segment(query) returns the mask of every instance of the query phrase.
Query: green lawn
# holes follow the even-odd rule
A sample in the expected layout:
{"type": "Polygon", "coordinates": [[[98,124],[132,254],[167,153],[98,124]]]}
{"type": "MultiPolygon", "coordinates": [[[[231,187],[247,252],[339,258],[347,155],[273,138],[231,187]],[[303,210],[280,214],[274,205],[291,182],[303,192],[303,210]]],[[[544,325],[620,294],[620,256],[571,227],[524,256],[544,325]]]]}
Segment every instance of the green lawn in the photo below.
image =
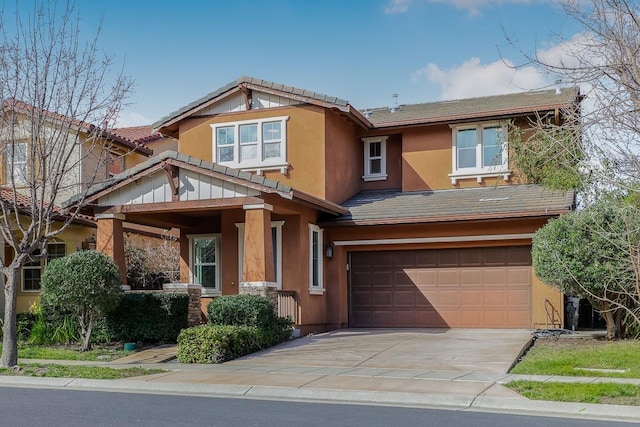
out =
{"type": "Polygon", "coordinates": [[[111,348],[99,348],[97,347],[93,350],[85,352],[80,352],[75,348],[60,346],[51,346],[19,345],[18,352],[18,357],[22,359],[38,359],[61,360],[105,361],[111,361],[129,354],[132,352],[126,352],[121,349],[111,348]]]}
{"type": "Polygon", "coordinates": [[[605,404],[630,405],[636,406],[640,405],[640,386],[628,384],[603,383],[587,384],[563,383],[553,382],[545,383],[530,381],[514,381],[506,384],[506,386],[524,396],[530,399],[537,400],[605,404]]]}
{"type": "Polygon", "coordinates": [[[51,364],[44,365],[36,364],[23,364],[19,369],[7,368],[0,368],[0,375],[47,377],[81,378],[90,379],[120,379],[160,373],[165,371],[158,369],[144,369],[135,367],[118,369],[105,367],[83,366],[67,366],[51,364]]]}
{"type": "Polygon", "coordinates": [[[623,341],[607,341],[588,339],[538,339],[523,359],[512,369],[511,373],[518,374],[579,376],[613,377],[626,378],[640,378],[640,341],[627,340],[623,341]]]}
{"type": "MultiPolygon", "coordinates": [[[[610,341],[576,338],[549,338],[536,340],[534,345],[517,365],[509,372],[515,374],[602,377],[640,378],[640,341],[631,340],[619,341],[610,341]]],[[[592,384],[582,383],[543,382],[527,381],[514,381],[506,384],[506,386],[530,399],[556,401],[590,403],[603,403],[625,405],[640,405],[640,386],[631,384],[599,383],[592,384]]]]}

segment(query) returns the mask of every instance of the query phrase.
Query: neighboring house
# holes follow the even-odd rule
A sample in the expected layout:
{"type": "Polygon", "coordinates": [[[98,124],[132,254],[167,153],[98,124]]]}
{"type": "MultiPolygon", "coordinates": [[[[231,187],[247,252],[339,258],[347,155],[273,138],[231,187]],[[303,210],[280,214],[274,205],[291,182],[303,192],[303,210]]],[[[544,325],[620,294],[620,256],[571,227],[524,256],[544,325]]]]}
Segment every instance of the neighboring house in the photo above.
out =
{"type": "MultiPolygon", "coordinates": [[[[71,134],[78,135],[79,141],[69,141],[75,147],[74,166],[71,173],[66,175],[66,186],[55,194],[56,204],[84,191],[91,180],[102,181],[145,160],[152,154],[153,150],[137,142],[108,131],[100,132],[97,138],[87,135],[94,134],[95,128],[91,125],[74,121],[53,112],[44,111],[38,113],[38,118],[46,120],[47,131],[63,126],[71,126],[75,128],[71,134]],[[108,161],[104,162],[103,150],[108,150],[108,161]]],[[[7,123],[12,123],[19,137],[1,139],[2,146],[0,150],[0,198],[11,206],[14,202],[14,195],[19,210],[26,220],[30,215],[30,192],[29,169],[40,160],[29,158],[30,150],[26,147],[32,139],[29,133],[28,117],[33,114],[34,107],[16,100],[7,100],[2,105],[3,120],[7,123]]],[[[26,264],[22,270],[17,298],[17,312],[27,311],[40,294],[40,278],[47,261],[82,249],[95,248],[96,238],[96,223],[93,217],[84,215],[77,218],[74,223],[56,238],[48,242],[48,259],[26,264]]],[[[12,259],[12,248],[5,244],[4,259],[8,261],[12,259]]],[[[0,292],[0,312],[4,312],[4,292],[0,292]]],[[[128,231],[141,232],[134,227],[126,225],[128,231]]],[[[150,230],[143,230],[147,236],[150,230]]],[[[61,219],[63,212],[59,211],[61,219]]]]}
{"type": "Polygon", "coordinates": [[[552,326],[547,311],[563,312],[563,295],[540,282],[532,271],[530,250],[533,233],[551,219],[574,208],[574,192],[549,190],[533,185],[516,185],[518,177],[509,164],[507,120],[526,128],[529,119],[542,114],[561,121],[564,109],[578,108],[581,97],[576,89],[563,89],[358,111],[345,100],[245,76],[170,114],[154,125],[161,134],[178,139],[178,151],[166,151],[118,175],[90,191],[88,212],[98,220],[98,248],[121,260],[121,232],[123,221],[179,230],[181,250],[181,282],[203,285],[202,308],[215,296],[248,292],[270,293],[274,289],[279,297],[296,300],[291,313],[302,333],[346,327],[444,327],[521,328],[552,326]]]}

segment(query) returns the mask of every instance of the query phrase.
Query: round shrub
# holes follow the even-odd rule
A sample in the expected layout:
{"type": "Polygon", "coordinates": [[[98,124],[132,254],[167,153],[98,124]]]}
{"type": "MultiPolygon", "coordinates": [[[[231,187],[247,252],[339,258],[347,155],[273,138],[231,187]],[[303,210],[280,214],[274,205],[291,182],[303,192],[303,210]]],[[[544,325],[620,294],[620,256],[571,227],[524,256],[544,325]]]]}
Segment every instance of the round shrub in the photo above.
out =
{"type": "Polygon", "coordinates": [[[81,328],[82,344],[82,350],[87,350],[91,348],[91,332],[95,324],[106,312],[117,304],[122,294],[120,272],[114,261],[107,255],[94,251],[79,251],[64,257],[52,260],[44,271],[41,282],[42,287],[41,296],[43,305],[48,305],[57,310],[71,313],[77,316],[81,328]]]}

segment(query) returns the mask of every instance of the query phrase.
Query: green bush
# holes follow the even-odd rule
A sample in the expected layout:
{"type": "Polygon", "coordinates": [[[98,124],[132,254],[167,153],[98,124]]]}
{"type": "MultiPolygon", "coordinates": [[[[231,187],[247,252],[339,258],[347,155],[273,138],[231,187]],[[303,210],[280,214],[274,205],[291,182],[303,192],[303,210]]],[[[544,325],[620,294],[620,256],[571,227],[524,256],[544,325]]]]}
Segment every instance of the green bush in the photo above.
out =
{"type": "Polygon", "coordinates": [[[245,294],[243,295],[233,295],[223,296],[215,299],[207,306],[208,318],[208,323],[214,325],[223,325],[254,326],[262,328],[270,328],[275,318],[276,319],[274,302],[267,298],[262,296],[245,294]]]}
{"type": "Polygon", "coordinates": [[[130,342],[159,343],[166,342],[175,342],[181,330],[187,327],[188,311],[188,295],[184,293],[126,293],[120,300],[117,306],[108,312],[106,316],[106,326],[110,336],[114,339],[130,342]]]}
{"type": "Polygon", "coordinates": [[[202,325],[183,330],[178,337],[178,347],[177,360],[182,363],[221,363],[260,350],[259,341],[259,331],[257,327],[241,326],[220,326],[202,325]]]}
{"type": "Polygon", "coordinates": [[[110,309],[117,304],[122,294],[120,272],[113,259],[95,250],[75,252],[67,256],[50,261],[42,276],[42,283],[41,300],[43,305],[47,305],[56,310],[68,312],[76,316],[80,326],[81,342],[81,351],[89,350],[91,346],[91,333],[97,321],[110,309]]]}
{"type": "Polygon", "coordinates": [[[209,324],[214,325],[244,326],[255,327],[259,329],[259,347],[263,348],[271,346],[287,340],[291,336],[292,321],[287,318],[281,318],[276,315],[274,303],[269,299],[263,296],[245,294],[224,296],[214,299],[207,307],[209,324]]]}
{"type": "Polygon", "coordinates": [[[31,331],[33,326],[36,322],[36,315],[27,311],[22,313],[18,313],[16,319],[16,324],[17,336],[18,340],[25,341],[29,339],[31,331]]]}

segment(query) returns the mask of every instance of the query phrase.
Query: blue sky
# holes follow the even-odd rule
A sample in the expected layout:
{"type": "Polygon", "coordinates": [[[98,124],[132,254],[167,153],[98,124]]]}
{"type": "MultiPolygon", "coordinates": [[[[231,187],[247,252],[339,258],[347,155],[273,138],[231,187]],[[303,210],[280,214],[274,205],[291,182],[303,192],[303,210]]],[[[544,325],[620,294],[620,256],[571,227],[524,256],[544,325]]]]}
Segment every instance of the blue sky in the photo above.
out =
{"type": "Polygon", "coordinates": [[[553,78],[531,67],[512,69],[504,63],[523,64],[523,56],[506,42],[506,33],[525,51],[545,53],[559,49],[557,33],[570,39],[577,30],[552,0],[195,0],[146,2],[131,0],[77,0],[83,27],[89,28],[103,18],[103,29],[98,42],[104,51],[115,56],[116,61],[135,82],[135,88],[118,126],[151,124],[171,112],[243,75],[247,75],[319,92],[345,99],[358,108],[392,105],[392,93],[397,93],[400,104],[496,94],[542,87],[553,83],[553,78]]]}

